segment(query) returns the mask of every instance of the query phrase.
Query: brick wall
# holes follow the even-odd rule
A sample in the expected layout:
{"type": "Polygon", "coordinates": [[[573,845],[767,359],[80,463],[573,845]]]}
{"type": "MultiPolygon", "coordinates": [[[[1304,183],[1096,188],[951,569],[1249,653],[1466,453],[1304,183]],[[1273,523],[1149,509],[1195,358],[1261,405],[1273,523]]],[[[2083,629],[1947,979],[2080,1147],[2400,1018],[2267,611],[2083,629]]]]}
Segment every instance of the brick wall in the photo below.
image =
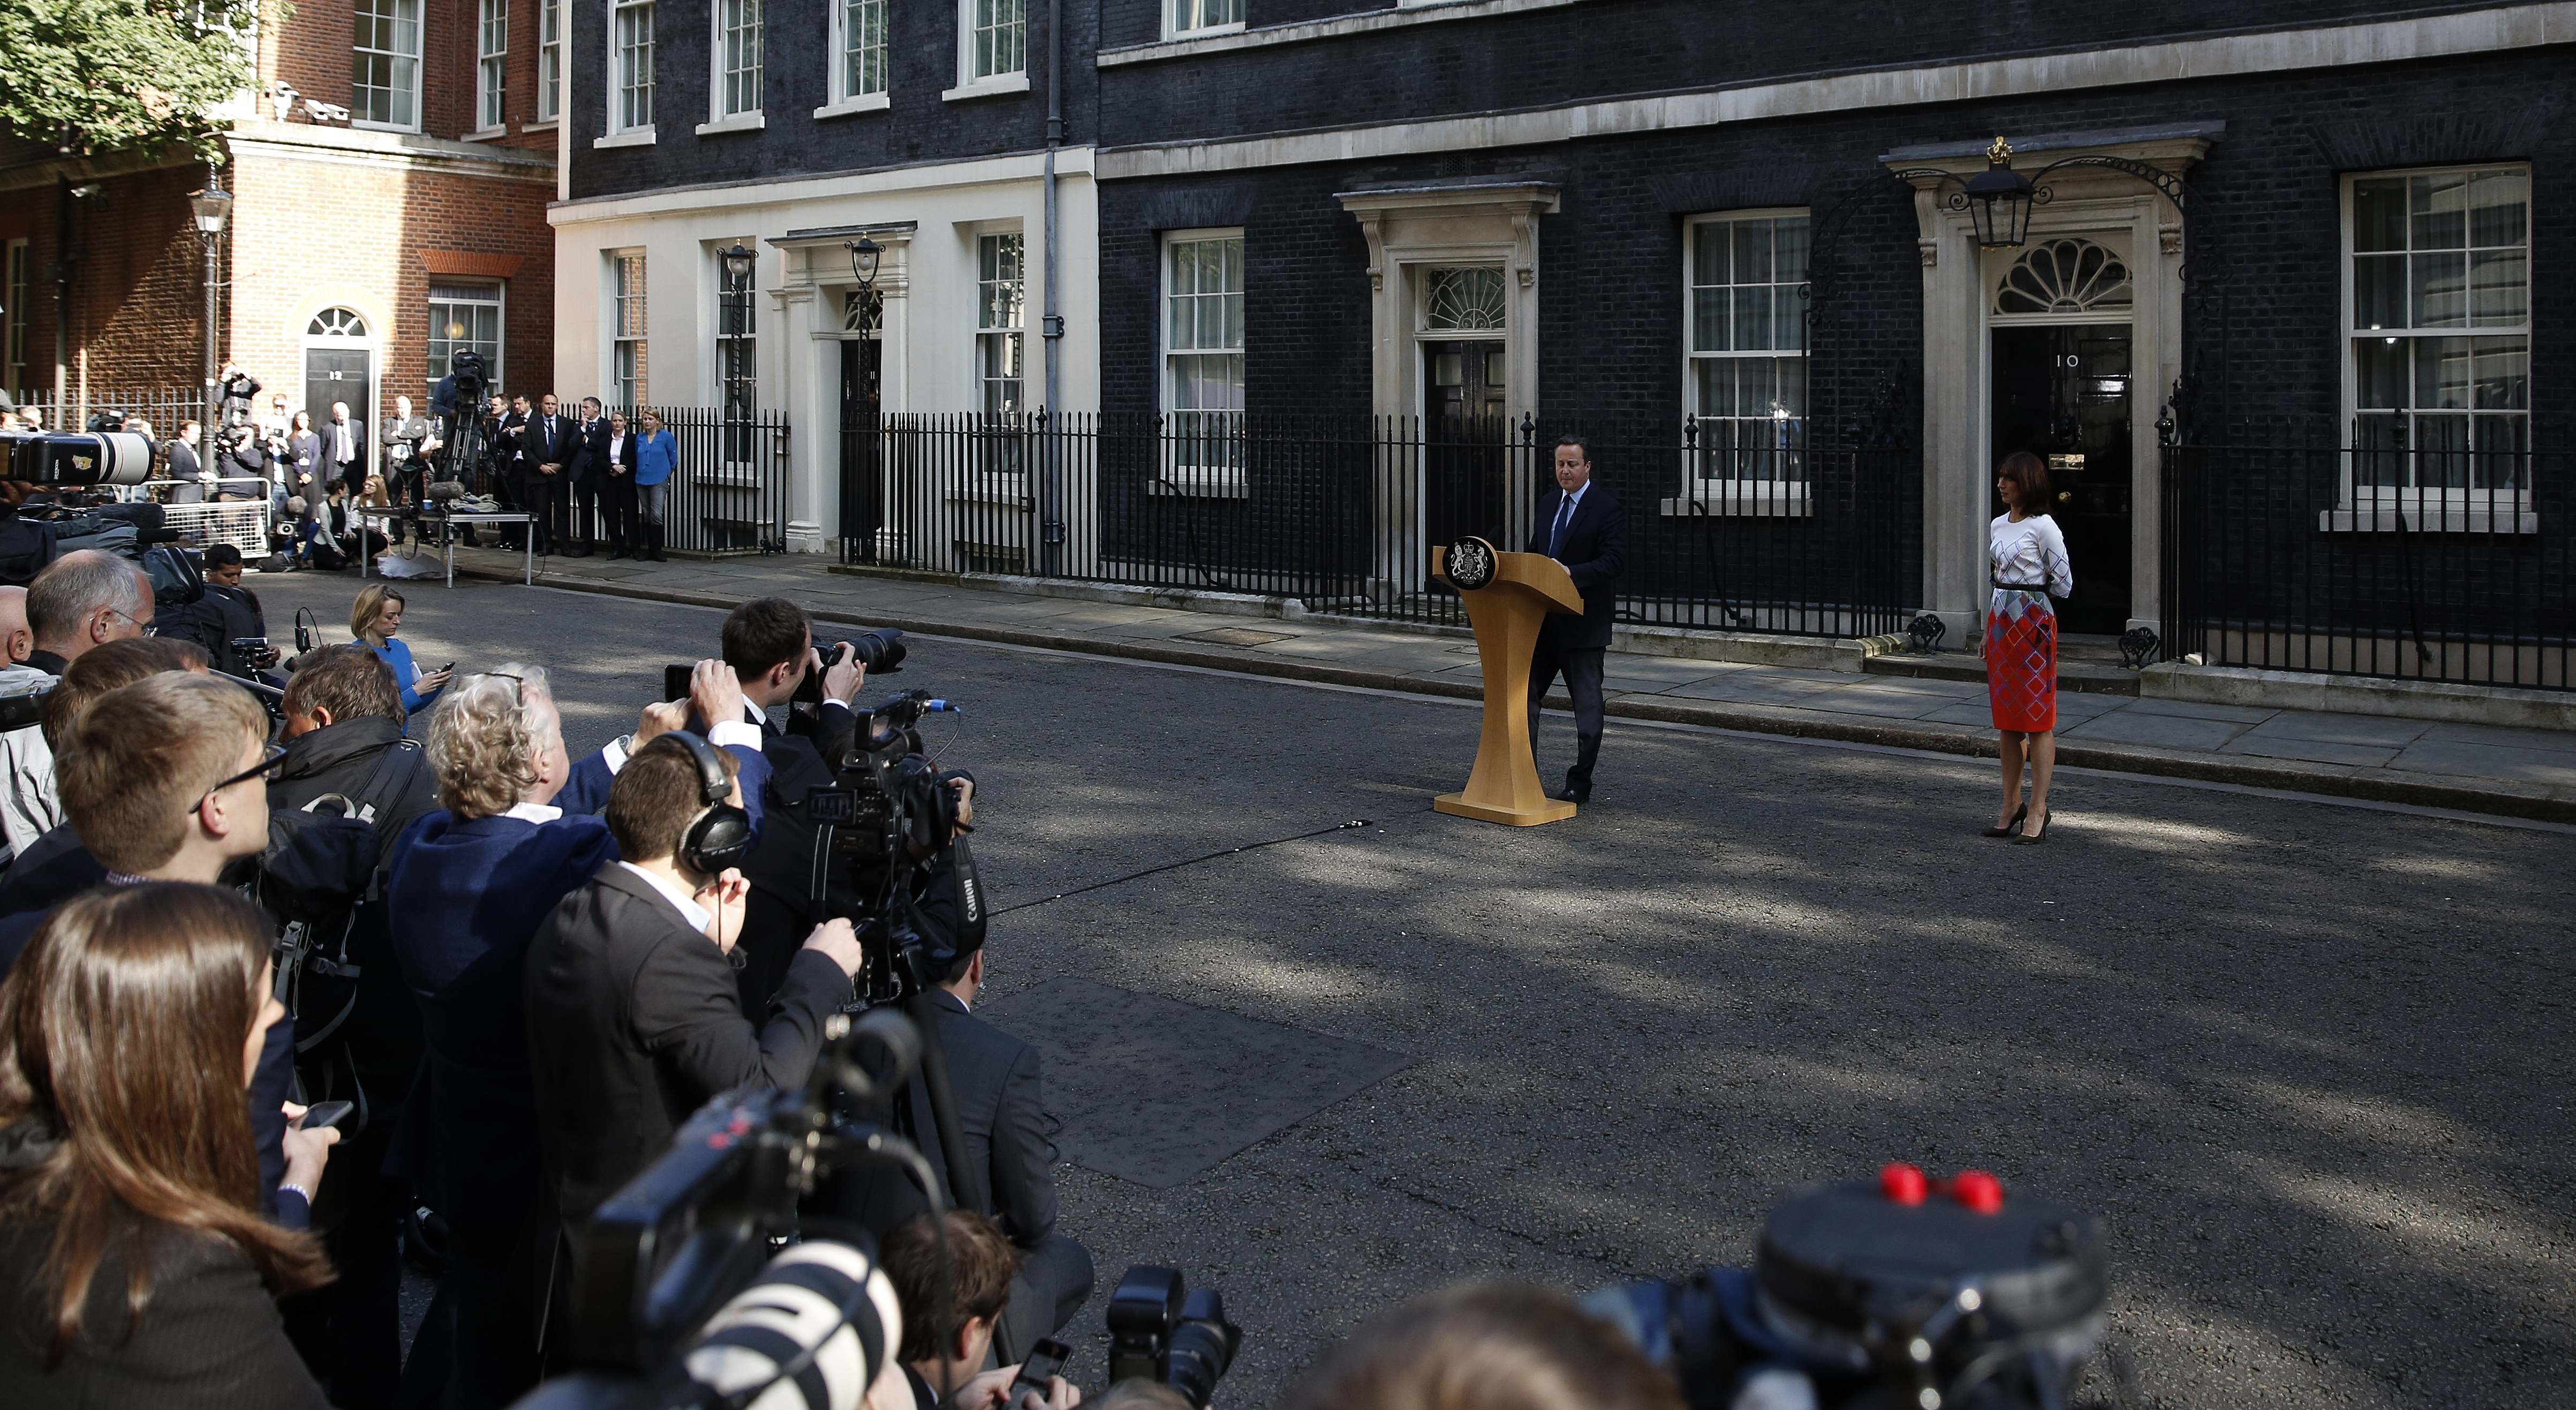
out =
{"type": "MultiPolygon", "coordinates": [[[[607,33],[606,0],[573,0],[569,22],[585,41],[567,81],[574,197],[722,181],[745,181],[1037,150],[1044,144],[1047,103],[1047,6],[1031,4],[1027,46],[1029,92],[948,102],[940,94],[958,84],[956,0],[899,0],[889,6],[889,109],[817,120],[812,111],[828,102],[828,6],[775,4],[768,9],[763,74],[764,129],[699,137],[693,129],[710,118],[710,29],[708,0],[661,0],[656,9],[654,145],[594,151],[590,144],[605,131],[607,62],[599,39],[607,33]]],[[[1063,99],[1072,143],[1092,141],[1096,72],[1090,60],[1096,6],[1077,2],[1064,6],[1067,59],[1063,99]]]]}
{"type": "MultiPolygon", "coordinates": [[[[282,77],[306,98],[347,107],[351,101],[355,8],[351,0],[298,0],[292,18],[280,22],[274,4],[266,13],[260,72],[262,114],[274,116],[273,82],[282,77]]],[[[476,100],[480,0],[423,0],[422,125],[424,135],[454,139],[478,130],[476,100]]],[[[531,134],[526,125],[537,122],[539,42],[542,0],[509,0],[507,49],[504,67],[505,135],[494,139],[500,145],[551,150],[556,140],[550,127],[531,134]]]]}
{"type": "MultiPolygon", "coordinates": [[[[72,202],[72,243],[80,258],[72,293],[70,388],[78,393],[85,346],[88,383],[95,391],[175,390],[200,386],[204,258],[186,195],[202,185],[204,167],[190,165],[101,180],[98,194],[72,202]]],[[[31,241],[24,369],[12,391],[51,400],[55,352],[55,297],[47,269],[56,259],[58,187],[12,193],[0,222],[0,238],[31,241]]]]}

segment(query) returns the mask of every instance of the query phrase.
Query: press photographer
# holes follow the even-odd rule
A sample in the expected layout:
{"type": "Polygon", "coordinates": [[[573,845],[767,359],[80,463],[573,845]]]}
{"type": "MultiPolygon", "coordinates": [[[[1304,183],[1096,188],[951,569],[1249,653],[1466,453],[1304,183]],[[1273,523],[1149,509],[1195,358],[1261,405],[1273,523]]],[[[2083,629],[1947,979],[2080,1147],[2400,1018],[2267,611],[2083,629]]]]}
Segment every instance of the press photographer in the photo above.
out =
{"type": "Polygon", "coordinates": [[[527,1031],[536,1084],[539,1138],[563,1222],[576,1231],[601,1201],[659,1157],[688,1116],[716,1093],[747,1085],[798,1087],[806,1083],[822,1045],[824,1020],[846,1006],[863,957],[849,921],[829,920],[812,930],[757,1028],[740,1011],[729,958],[739,939],[748,888],[736,866],[752,842],[751,820],[740,804],[735,757],[686,732],[659,735],[628,759],[613,783],[604,816],[621,858],[563,901],[535,937],[527,962],[527,1031]]]}
{"type": "Polygon", "coordinates": [[[268,644],[263,609],[256,594],[242,585],[245,565],[241,551],[231,543],[209,544],[202,552],[203,592],[197,601],[165,610],[157,626],[160,634],[189,640],[206,650],[215,670],[278,689],[284,683],[267,673],[278,661],[278,652],[268,644]]]}
{"type": "MultiPolygon", "coordinates": [[[[41,911],[105,879],[106,869],[83,845],[67,822],[56,775],[56,751],[67,746],[73,730],[91,703],[113,690],[164,672],[208,670],[207,657],[193,644],[168,638],[140,637],[111,642],[85,653],[38,700],[39,725],[0,739],[11,764],[7,800],[13,828],[52,819],[20,848],[0,885],[0,917],[41,911]]],[[[14,922],[0,919],[0,931],[8,931],[14,922]]]]}
{"type": "MultiPolygon", "coordinates": [[[[922,1215],[896,1227],[884,1238],[880,1258],[903,1311],[904,1332],[899,1355],[917,1410],[987,1410],[1007,1404],[1007,1393],[1023,1371],[1017,1362],[986,1373],[983,1368],[1020,1262],[1019,1253],[989,1218],[967,1211],[954,1211],[942,1216],[922,1215]],[[946,1221],[944,1246],[938,1220],[946,1221]]],[[[1080,1390],[1052,1371],[1043,1378],[1048,1392],[1038,1399],[1045,1410],[1070,1410],[1084,1401],[1080,1390]]]]}

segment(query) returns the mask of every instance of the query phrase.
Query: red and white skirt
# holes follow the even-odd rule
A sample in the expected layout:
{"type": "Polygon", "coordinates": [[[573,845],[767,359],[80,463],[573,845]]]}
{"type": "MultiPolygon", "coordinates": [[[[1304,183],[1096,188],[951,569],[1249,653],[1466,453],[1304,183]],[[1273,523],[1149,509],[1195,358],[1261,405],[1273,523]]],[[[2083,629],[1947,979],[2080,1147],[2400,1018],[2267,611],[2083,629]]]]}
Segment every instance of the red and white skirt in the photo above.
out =
{"type": "Polygon", "coordinates": [[[1985,623],[1984,650],[1993,721],[1997,730],[2030,733],[2050,732],[2056,728],[2057,660],[2057,622],[2047,607],[2026,604],[2017,615],[1992,606],[1985,623]]]}

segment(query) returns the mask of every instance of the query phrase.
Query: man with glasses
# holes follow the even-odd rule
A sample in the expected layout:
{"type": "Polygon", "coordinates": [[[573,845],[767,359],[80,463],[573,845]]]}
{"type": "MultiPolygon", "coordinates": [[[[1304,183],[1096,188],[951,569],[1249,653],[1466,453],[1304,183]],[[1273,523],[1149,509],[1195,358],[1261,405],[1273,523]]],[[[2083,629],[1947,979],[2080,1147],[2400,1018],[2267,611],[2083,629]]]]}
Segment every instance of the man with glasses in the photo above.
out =
{"type": "Polygon", "coordinates": [[[136,564],[100,550],[83,550],[64,555],[41,571],[29,586],[25,612],[36,644],[25,663],[56,676],[86,651],[109,641],[145,635],[154,616],[154,597],[149,579],[136,564]]]}

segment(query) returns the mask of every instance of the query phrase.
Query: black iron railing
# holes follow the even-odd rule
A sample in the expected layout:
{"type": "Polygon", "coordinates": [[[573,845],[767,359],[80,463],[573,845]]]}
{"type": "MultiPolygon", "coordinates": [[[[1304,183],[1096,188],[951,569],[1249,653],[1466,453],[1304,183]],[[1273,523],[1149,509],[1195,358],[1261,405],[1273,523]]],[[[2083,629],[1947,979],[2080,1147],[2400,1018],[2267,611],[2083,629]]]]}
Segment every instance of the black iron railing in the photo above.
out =
{"type": "MultiPolygon", "coordinates": [[[[719,555],[784,552],[789,514],[789,424],[782,413],[710,407],[654,407],[675,439],[677,466],[671,479],[665,518],[666,549],[692,554],[719,555]]],[[[640,432],[642,408],[622,408],[632,432],[640,432]]]]}
{"type": "MultiPolygon", "coordinates": [[[[1553,483],[1554,432],[1531,422],[1246,417],[1200,412],[1176,417],[853,416],[842,428],[841,536],[845,561],[925,571],[1015,574],[1291,597],[1313,610],[1446,623],[1464,621],[1459,599],[1433,575],[1431,548],[1474,533],[1512,550],[1528,546],[1553,483]]],[[[1790,424],[1751,429],[1705,423],[1654,434],[1598,435],[1591,442],[1596,479],[1625,505],[1627,552],[1617,591],[1623,621],[1838,637],[1896,632],[1919,558],[1905,514],[1919,491],[1919,461],[1908,446],[1813,445],[1790,424]]]]}
{"type": "Polygon", "coordinates": [[[2221,665],[2563,690],[2576,688],[2576,544],[2568,513],[2576,485],[2576,440],[2567,424],[2501,419],[2457,436],[2409,435],[2383,422],[2308,434],[2271,427],[2239,427],[2165,448],[2165,654],[2221,665]]]}
{"type": "Polygon", "coordinates": [[[37,414],[48,431],[86,431],[90,419],[103,413],[114,412],[149,422],[157,439],[175,439],[182,422],[192,419],[203,420],[206,407],[204,392],[198,387],[113,392],[93,390],[84,405],[76,399],[68,405],[54,402],[48,396],[19,399],[18,405],[37,414]]]}

